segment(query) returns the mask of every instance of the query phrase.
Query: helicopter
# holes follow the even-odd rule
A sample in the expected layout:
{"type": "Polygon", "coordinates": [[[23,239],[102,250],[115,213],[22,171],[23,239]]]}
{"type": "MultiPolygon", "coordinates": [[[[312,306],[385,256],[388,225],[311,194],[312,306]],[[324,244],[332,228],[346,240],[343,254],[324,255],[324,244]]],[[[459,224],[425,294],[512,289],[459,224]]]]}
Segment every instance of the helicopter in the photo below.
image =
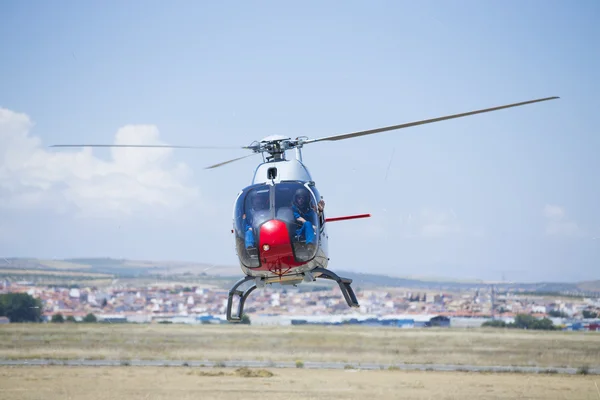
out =
{"type": "MultiPolygon", "coordinates": [[[[302,150],[305,145],[326,141],[336,141],[421,125],[545,101],[560,98],[554,96],[467,112],[368,130],[313,139],[303,136],[294,139],[281,135],[268,136],[247,146],[234,147],[252,151],[251,154],[218,163],[204,169],[213,169],[258,154],[262,154],[262,162],[256,167],[251,184],[238,192],[233,205],[232,226],[231,232],[234,237],[234,245],[241,269],[245,276],[238,280],[229,290],[226,311],[227,322],[242,322],[245,300],[255,289],[264,287],[268,284],[297,285],[304,282],[309,283],[321,279],[331,280],[337,283],[349,307],[360,307],[352,286],[352,280],[338,275],[328,267],[329,259],[327,225],[330,223],[370,217],[370,213],[333,217],[325,217],[324,201],[307,167],[302,161],[302,150]],[[286,151],[295,150],[295,157],[288,159],[286,151]],[[244,290],[238,289],[246,283],[252,283],[244,290]],[[238,301],[237,309],[233,312],[233,301],[238,301]]],[[[210,146],[144,145],[126,144],[62,144],[49,147],[107,147],[216,149],[220,147],[210,146]]]]}

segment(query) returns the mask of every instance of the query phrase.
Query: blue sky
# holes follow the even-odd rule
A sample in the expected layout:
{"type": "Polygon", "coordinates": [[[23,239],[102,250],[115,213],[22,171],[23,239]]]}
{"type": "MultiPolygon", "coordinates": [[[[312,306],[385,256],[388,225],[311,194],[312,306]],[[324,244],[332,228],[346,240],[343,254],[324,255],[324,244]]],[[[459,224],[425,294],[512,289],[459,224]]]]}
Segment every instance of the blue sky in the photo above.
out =
{"type": "Polygon", "coordinates": [[[595,1],[418,2],[385,1],[363,2],[239,2],[235,3],[130,1],[35,3],[4,1],[0,9],[0,255],[44,257],[103,256],[237,264],[231,230],[231,211],[236,192],[250,182],[257,159],[252,157],[216,170],[202,170],[207,165],[246,154],[240,150],[59,150],[46,147],[58,143],[154,143],[241,146],[271,134],[317,137],[344,133],[549,96],[561,96],[559,100],[339,142],[313,144],[304,149],[304,159],[327,203],[328,216],[370,212],[370,219],[330,224],[330,268],[408,276],[432,276],[529,281],[599,279],[600,241],[599,140],[596,115],[600,107],[600,54],[595,50],[600,33],[600,5],[595,1]]]}

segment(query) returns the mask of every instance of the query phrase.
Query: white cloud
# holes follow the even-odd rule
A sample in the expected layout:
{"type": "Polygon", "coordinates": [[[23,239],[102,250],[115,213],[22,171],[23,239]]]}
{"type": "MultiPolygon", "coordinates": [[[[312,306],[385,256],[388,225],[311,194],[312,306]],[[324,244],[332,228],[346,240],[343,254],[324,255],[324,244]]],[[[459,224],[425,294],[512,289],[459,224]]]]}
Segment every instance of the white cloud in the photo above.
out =
{"type": "MultiPolygon", "coordinates": [[[[79,215],[95,216],[132,214],[136,210],[176,209],[198,201],[199,190],[186,182],[191,172],[185,164],[171,162],[172,149],[149,149],[111,148],[111,159],[105,161],[93,155],[92,149],[47,149],[42,147],[41,139],[30,134],[34,125],[27,115],[0,108],[0,208],[44,208],[61,212],[72,211],[74,206],[79,215]]],[[[119,129],[115,136],[114,144],[160,144],[158,128],[151,125],[128,125],[119,129]]]]}
{"type": "Polygon", "coordinates": [[[469,227],[465,227],[456,214],[453,209],[438,209],[427,207],[423,207],[416,213],[409,213],[402,221],[405,228],[405,235],[409,237],[436,238],[465,235],[478,237],[483,235],[482,231],[473,229],[469,227]]]}
{"type": "Polygon", "coordinates": [[[564,209],[557,205],[544,205],[543,214],[546,220],[545,230],[545,234],[550,236],[555,235],[572,236],[581,234],[582,232],[577,223],[568,218],[564,209]]]}
{"type": "Polygon", "coordinates": [[[564,218],[565,214],[564,210],[560,207],[555,205],[546,205],[544,208],[543,213],[546,218],[551,219],[559,219],[564,218]]]}

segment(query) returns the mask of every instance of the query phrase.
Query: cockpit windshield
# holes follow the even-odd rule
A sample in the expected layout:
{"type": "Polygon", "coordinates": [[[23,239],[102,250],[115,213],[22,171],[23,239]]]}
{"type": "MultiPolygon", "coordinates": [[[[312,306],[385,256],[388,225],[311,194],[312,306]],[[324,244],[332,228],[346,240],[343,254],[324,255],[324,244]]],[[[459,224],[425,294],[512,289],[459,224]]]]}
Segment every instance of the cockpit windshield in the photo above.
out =
{"type": "Polygon", "coordinates": [[[270,192],[268,187],[264,188],[258,188],[250,191],[246,197],[245,204],[245,223],[247,227],[251,227],[257,230],[259,226],[270,218],[270,192]]]}
{"type": "Polygon", "coordinates": [[[310,188],[299,182],[286,182],[275,185],[275,218],[284,221],[287,225],[296,259],[301,262],[308,261],[314,257],[318,243],[320,228],[319,220],[316,205],[316,199],[310,188]]]}
{"type": "Polygon", "coordinates": [[[300,182],[282,182],[273,186],[267,185],[258,185],[243,191],[236,202],[235,214],[236,247],[244,265],[250,268],[256,268],[260,266],[259,249],[261,225],[273,218],[285,222],[296,261],[301,262],[307,262],[315,256],[319,238],[320,224],[316,206],[317,202],[315,195],[309,187],[300,182]]]}

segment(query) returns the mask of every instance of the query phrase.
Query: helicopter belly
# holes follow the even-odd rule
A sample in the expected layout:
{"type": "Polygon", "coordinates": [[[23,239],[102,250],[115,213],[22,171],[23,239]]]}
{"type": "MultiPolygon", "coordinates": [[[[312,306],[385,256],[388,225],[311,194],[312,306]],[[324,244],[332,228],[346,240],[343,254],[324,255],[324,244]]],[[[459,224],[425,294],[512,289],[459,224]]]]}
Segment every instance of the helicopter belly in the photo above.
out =
{"type": "Polygon", "coordinates": [[[240,262],[240,266],[244,274],[249,276],[256,277],[265,278],[267,283],[273,282],[284,283],[287,281],[294,281],[303,277],[305,273],[313,270],[318,267],[328,269],[328,259],[323,249],[319,248],[315,257],[307,262],[296,262],[288,264],[280,261],[265,262],[262,258],[261,266],[256,268],[249,268],[240,262]]]}

